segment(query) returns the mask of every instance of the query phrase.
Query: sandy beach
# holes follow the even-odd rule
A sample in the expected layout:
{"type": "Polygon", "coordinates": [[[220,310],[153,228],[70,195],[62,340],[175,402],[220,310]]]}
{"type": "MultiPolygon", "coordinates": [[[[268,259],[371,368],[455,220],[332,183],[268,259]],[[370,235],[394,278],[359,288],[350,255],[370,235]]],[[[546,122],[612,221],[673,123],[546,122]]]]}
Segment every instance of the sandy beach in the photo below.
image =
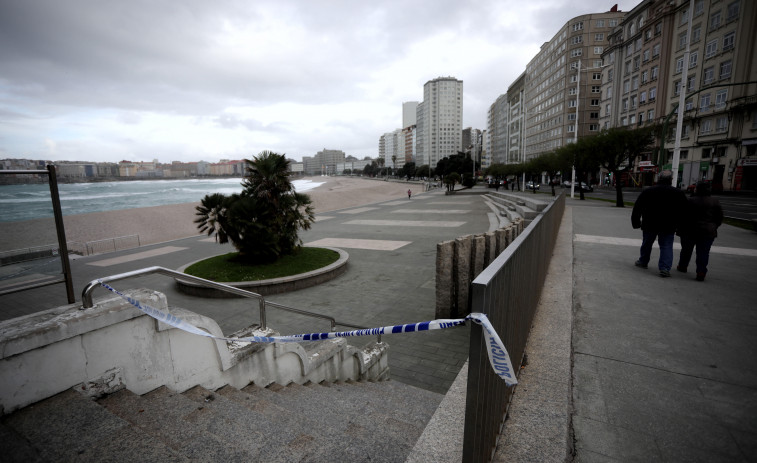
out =
{"type": "MultiPolygon", "coordinates": [[[[197,203],[180,204],[64,216],[67,241],[82,243],[138,234],[141,245],[168,241],[199,234],[193,222],[197,203]]],[[[325,182],[316,188],[306,192],[312,200],[316,213],[322,213],[340,209],[406,197],[408,188],[415,193],[421,193],[422,186],[416,183],[394,182],[346,177],[311,177],[312,182],[325,182]]],[[[16,222],[0,222],[0,251],[5,251],[29,247],[50,245],[57,242],[54,220],[50,218],[16,222]]]]}

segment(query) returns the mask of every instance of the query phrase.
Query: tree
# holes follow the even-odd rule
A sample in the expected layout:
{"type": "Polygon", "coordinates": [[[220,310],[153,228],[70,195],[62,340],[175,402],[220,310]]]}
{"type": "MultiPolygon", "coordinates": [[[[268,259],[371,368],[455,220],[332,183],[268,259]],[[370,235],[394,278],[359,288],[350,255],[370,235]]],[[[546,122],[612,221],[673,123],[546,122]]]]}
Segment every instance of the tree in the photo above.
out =
{"type": "Polygon", "coordinates": [[[624,207],[621,178],[621,173],[631,171],[635,159],[653,146],[658,126],[646,126],[637,129],[617,128],[604,129],[596,135],[587,139],[586,143],[593,152],[597,153],[599,164],[608,171],[613,173],[615,179],[616,197],[616,207],[624,207]]]}
{"type": "Polygon", "coordinates": [[[245,160],[246,166],[245,178],[242,183],[243,189],[241,193],[227,196],[219,193],[205,196],[197,208],[195,223],[200,231],[210,236],[215,235],[217,241],[222,244],[231,242],[239,252],[239,258],[248,262],[270,262],[297,250],[301,244],[298,233],[299,229],[308,230],[314,221],[314,212],[308,195],[296,192],[289,178],[289,162],[281,155],[268,151],[263,151],[252,160],[245,160]]]}
{"type": "Polygon", "coordinates": [[[396,170],[396,163],[397,157],[396,155],[392,155],[392,158],[391,156],[393,170],[396,170]]]}
{"type": "Polygon", "coordinates": [[[415,176],[421,178],[430,178],[431,174],[431,170],[429,164],[425,164],[418,167],[415,172],[415,176]]]}
{"type": "Polygon", "coordinates": [[[454,186],[455,184],[460,182],[461,178],[459,174],[456,172],[452,172],[444,177],[443,181],[444,183],[447,187],[447,191],[452,191],[454,190],[454,186]]]}
{"type": "Polygon", "coordinates": [[[399,175],[408,179],[415,176],[416,168],[416,164],[413,162],[406,162],[400,170],[399,175]]]}

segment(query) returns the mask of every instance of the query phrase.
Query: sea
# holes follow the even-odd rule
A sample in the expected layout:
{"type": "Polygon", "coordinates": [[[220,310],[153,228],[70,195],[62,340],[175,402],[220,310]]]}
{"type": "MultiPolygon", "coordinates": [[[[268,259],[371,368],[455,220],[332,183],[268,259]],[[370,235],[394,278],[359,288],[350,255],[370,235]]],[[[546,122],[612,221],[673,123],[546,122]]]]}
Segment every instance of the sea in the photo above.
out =
{"type": "MultiPolygon", "coordinates": [[[[215,193],[232,194],[242,192],[241,178],[211,179],[146,180],[84,183],[58,184],[62,214],[67,215],[185,203],[198,202],[206,195],[215,193]]],[[[52,202],[48,183],[33,184],[0,185],[0,222],[11,222],[53,217],[52,202]]],[[[292,182],[297,192],[305,192],[325,183],[307,179],[299,179],[292,182]]]]}

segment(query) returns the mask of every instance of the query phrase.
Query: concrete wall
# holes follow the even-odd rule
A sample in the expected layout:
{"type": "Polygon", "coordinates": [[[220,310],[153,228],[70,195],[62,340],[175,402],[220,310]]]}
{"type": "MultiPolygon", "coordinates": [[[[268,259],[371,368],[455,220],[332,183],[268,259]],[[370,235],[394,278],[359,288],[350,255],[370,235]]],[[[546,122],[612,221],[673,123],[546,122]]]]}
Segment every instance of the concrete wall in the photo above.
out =
{"type": "MultiPolygon", "coordinates": [[[[139,395],[162,386],[181,392],[197,385],[213,389],[229,384],[235,387],[242,387],[252,382],[263,387],[275,382],[280,384],[346,380],[379,380],[388,376],[387,344],[372,343],[360,350],[348,345],[344,339],[325,340],[309,345],[307,352],[300,343],[255,344],[222,341],[191,334],[164,324],[146,315],[119,297],[98,300],[94,308],[82,310],[77,303],[0,323],[0,416],[73,387],[94,395],[112,392],[125,387],[139,395]]],[[[224,335],[214,320],[183,309],[171,308],[169,312],[216,336],[224,335]]],[[[168,311],[165,295],[154,291],[142,289],[126,292],[129,296],[155,308],[168,311]]],[[[273,331],[260,332],[251,327],[243,335],[273,335],[273,331]]]]}

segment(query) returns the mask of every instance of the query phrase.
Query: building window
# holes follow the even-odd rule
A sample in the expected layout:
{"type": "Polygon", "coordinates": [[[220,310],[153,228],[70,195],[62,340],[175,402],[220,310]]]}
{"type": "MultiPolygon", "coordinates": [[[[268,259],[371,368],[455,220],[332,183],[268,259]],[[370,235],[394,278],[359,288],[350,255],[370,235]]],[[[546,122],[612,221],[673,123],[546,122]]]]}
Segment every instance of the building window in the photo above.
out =
{"type": "Polygon", "coordinates": [[[645,70],[641,74],[641,83],[643,84],[647,82],[648,80],[649,72],[645,70]]]}
{"type": "Polygon", "coordinates": [[[623,111],[627,111],[629,107],[628,104],[628,99],[623,99],[622,104],[622,109],[623,111]]]}
{"type": "Polygon", "coordinates": [[[589,130],[592,131],[598,131],[599,129],[599,124],[590,124],[589,126],[589,130]]]}
{"type": "Polygon", "coordinates": [[[578,48],[571,51],[571,57],[577,57],[582,55],[582,49],[580,48],[578,48]]]}
{"type": "Polygon", "coordinates": [[[728,5],[727,10],[727,22],[730,22],[738,18],[739,14],[739,1],[735,1],[728,5]]]}
{"type": "Polygon", "coordinates": [[[618,20],[616,19],[611,19],[608,21],[608,25],[609,27],[613,27],[617,26],[618,22],[618,20]]]}
{"type": "Polygon", "coordinates": [[[607,90],[606,94],[606,98],[608,99],[612,98],[613,92],[613,87],[608,87],[607,90]]]}
{"type": "Polygon", "coordinates": [[[640,104],[642,104],[646,103],[647,96],[647,92],[646,91],[642,91],[644,92],[641,92],[639,100],[640,104]]]}
{"type": "Polygon", "coordinates": [[[655,24],[655,35],[657,35],[661,34],[662,28],[662,24],[663,23],[659,22],[655,24]]]}
{"type": "Polygon", "coordinates": [[[638,114],[638,122],[640,126],[643,123],[644,119],[644,113],[642,112],[638,114]]]}
{"type": "Polygon", "coordinates": [[[600,106],[600,100],[598,99],[591,99],[590,101],[590,105],[593,106],[600,106]]]}
{"type": "Polygon", "coordinates": [[[683,63],[684,59],[682,58],[678,58],[676,61],[675,69],[675,73],[681,73],[683,70],[683,63]]]}
{"type": "Polygon", "coordinates": [[[693,68],[697,66],[698,56],[698,51],[695,51],[690,53],[689,62],[689,69],[693,68]]]}
{"type": "Polygon", "coordinates": [[[692,36],[691,43],[696,43],[700,40],[701,36],[701,25],[698,25],[692,29],[692,36]]]}
{"type": "Polygon", "coordinates": [[[601,87],[599,86],[592,86],[591,88],[591,92],[594,93],[600,93],[601,91],[601,87]]]}
{"type": "Polygon", "coordinates": [[[604,20],[602,19],[600,19],[596,21],[596,27],[605,27],[604,20]]]}
{"type": "Polygon", "coordinates": [[[693,100],[691,99],[689,99],[685,101],[685,110],[687,111],[693,109],[693,100]]]}
{"type": "Polygon", "coordinates": [[[573,31],[576,31],[583,30],[583,22],[578,22],[573,25],[573,31]]]}
{"type": "Polygon", "coordinates": [[[582,36],[578,35],[580,36],[576,36],[571,39],[571,43],[574,44],[582,43],[582,36]]]}
{"type": "Polygon", "coordinates": [[[729,59],[728,61],[725,61],[720,64],[720,71],[719,75],[721,80],[730,78],[731,74],[732,63],[729,59]]]}
{"type": "Polygon", "coordinates": [[[578,63],[576,62],[572,62],[570,65],[570,69],[572,70],[576,70],[578,67],[578,63]]]}
{"type": "Polygon", "coordinates": [[[716,126],[715,131],[718,133],[727,132],[728,128],[728,118],[725,116],[721,116],[716,119],[716,126]]]}
{"type": "Polygon", "coordinates": [[[599,117],[599,112],[590,112],[590,119],[598,119],[599,117]]]}
{"type": "Polygon", "coordinates": [[[718,40],[717,39],[713,40],[712,40],[706,44],[705,57],[705,58],[709,58],[717,54],[718,48],[718,40]]]}
{"type": "Polygon", "coordinates": [[[605,111],[605,116],[609,116],[610,115],[610,111],[611,109],[610,104],[606,104],[605,111]]]}
{"type": "Polygon", "coordinates": [[[650,57],[650,51],[651,50],[647,49],[643,51],[642,58],[643,62],[645,62],[649,61],[650,57]]]}
{"type": "Polygon", "coordinates": [[[575,100],[570,100],[568,105],[571,109],[572,108],[576,107],[577,103],[577,101],[575,100]]]}
{"type": "Polygon", "coordinates": [[[687,92],[691,92],[695,90],[695,86],[696,76],[695,74],[693,75],[688,77],[687,83],[686,86],[686,90],[687,92]]]}
{"type": "Polygon", "coordinates": [[[720,11],[715,11],[717,12],[712,13],[710,17],[709,28],[710,32],[720,27],[721,19],[721,15],[720,11]]]}
{"type": "Polygon", "coordinates": [[[571,121],[576,119],[576,115],[575,113],[572,113],[568,114],[568,120],[572,120],[571,121]]]}
{"type": "Polygon", "coordinates": [[[694,16],[698,16],[701,15],[704,11],[704,0],[697,0],[694,7],[694,16]]]}
{"type": "Polygon", "coordinates": [[[678,96],[679,94],[680,96],[681,88],[681,81],[679,80],[674,83],[674,95],[678,96]]]}
{"type": "Polygon", "coordinates": [[[688,8],[681,12],[680,19],[680,24],[685,24],[688,22],[689,12],[688,8]]]}
{"type": "Polygon", "coordinates": [[[598,47],[594,47],[594,54],[596,54],[601,55],[603,51],[603,47],[597,46],[598,47]]]}
{"type": "Polygon", "coordinates": [[[655,101],[656,97],[656,87],[652,87],[649,91],[649,101],[651,102],[655,101]]]}
{"type": "Polygon", "coordinates": [[[659,44],[654,45],[652,51],[652,56],[653,58],[659,56],[660,52],[660,47],[662,46],[658,43],[659,44]]]}
{"type": "Polygon", "coordinates": [[[735,32],[730,32],[723,37],[723,51],[727,51],[730,50],[734,47],[735,37],[735,32]]]}
{"type": "Polygon", "coordinates": [[[679,35],[678,44],[679,50],[683,49],[686,47],[687,41],[687,33],[685,32],[679,35]]]}
{"type": "Polygon", "coordinates": [[[603,66],[603,62],[600,58],[600,60],[594,60],[593,62],[593,66],[594,68],[598,68],[602,66],[603,66]]]}
{"type": "Polygon", "coordinates": [[[600,42],[604,40],[604,33],[596,33],[595,36],[595,41],[600,42]]]}
{"type": "Polygon", "coordinates": [[[632,80],[632,90],[638,90],[639,86],[639,78],[638,76],[634,76],[632,80]]]}
{"type": "Polygon", "coordinates": [[[628,80],[627,79],[624,83],[624,93],[628,93],[630,90],[630,81],[628,80]]]}
{"type": "Polygon", "coordinates": [[[601,73],[596,72],[592,74],[592,79],[595,80],[601,80],[601,73]]]}
{"type": "Polygon", "coordinates": [[[569,126],[568,124],[567,131],[568,133],[572,133],[575,132],[575,125],[571,124],[569,126]]]}
{"type": "Polygon", "coordinates": [[[647,119],[648,121],[652,121],[654,119],[655,111],[654,109],[649,109],[647,113],[647,119]]]}
{"type": "Polygon", "coordinates": [[[688,158],[688,150],[680,150],[679,155],[679,159],[684,159],[684,160],[688,158]]]}
{"type": "Polygon", "coordinates": [[[571,76],[570,77],[570,82],[572,83],[576,83],[577,81],[577,76],[573,75],[571,76]]]}
{"type": "Polygon", "coordinates": [[[636,115],[631,115],[629,119],[629,123],[631,124],[635,124],[636,122],[636,115]]]}
{"type": "Polygon", "coordinates": [[[711,119],[707,119],[702,121],[700,128],[700,134],[709,134],[712,130],[712,121],[711,119]]]}
{"type": "Polygon", "coordinates": [[[634,70],[638,70],[640,67],[640,57],[638,56],[634,58],[634,70]]]}
{"type": "Polygon", "coordinates": [[[727,99],[728,89],[721,89],[717,91],[716,95],[715,108],[718,109],[723,109],[726,105],[727,99]]]}
{"type": "Polygon", "coordinates": [[[631,109],[635,109],[637,106],[637,97],[638,96],[634,95],[630,97],[631,109]]]}
{"type": "Polygon", "coordinates": [[[704,68],[703,77],[703,85],[706,85],[705,86],[709,84],[713,81],[714,77],[714,67],[709,67],[705,69],[704,68]]]}
{"type": "Polygon", "coordinates": [[[709,93],[701,95],[700,100],[699,111],[704,112],[709,111],[710,107],[711,97],[711,95],[712,94],[709,93]]]}

